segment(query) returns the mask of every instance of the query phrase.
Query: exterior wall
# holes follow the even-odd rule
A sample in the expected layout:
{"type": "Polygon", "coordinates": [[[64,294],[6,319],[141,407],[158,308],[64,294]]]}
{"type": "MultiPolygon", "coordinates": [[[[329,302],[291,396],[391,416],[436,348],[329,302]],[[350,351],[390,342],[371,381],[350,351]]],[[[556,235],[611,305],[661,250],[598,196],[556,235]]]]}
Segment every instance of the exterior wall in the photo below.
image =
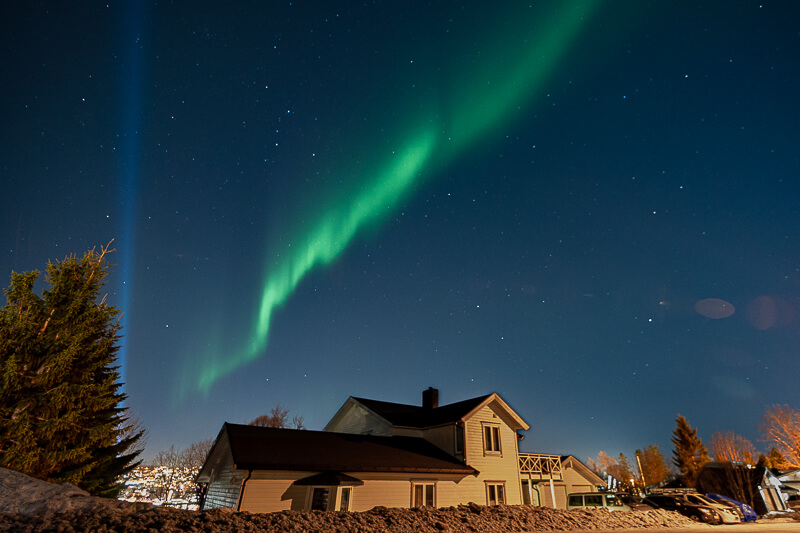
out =
{"type": "Polygon", "coordinates": [[[426,429],[422,436],[427,440],[449,454],[459,458],[459,459],[463,459],[463,453],[456,453],[455,446],[455,424],[450,424],[427,429],[426,429]]]}
{"type": "MultiPolygon", "coordinates": [[[[571,493],[584,492],[595,492],[598,490],[591,480],[587,479],[576,470],[564,464],[562,471],[562,480],[553,480],[553,492],[555,495],[555,508],[563,509],[567,509],[567,495],[571,493]]],[[[547,507],[554,507],[549,480],[533,480],[534,494],[538,493],[540,500],[540,505],[547,507]]]]}
{"type": "Polygon", "coordinates": [[[562,509],[567,509],[567,494],[570,492],[579,492],[576,490],[570,490],[567,485],[562,482],[553,481],[553,493],[555,496],[555,505],[553,502],[549,481],[543,481],[534,486],[538,489],[541,506],[562,509]]]}
{"type": "Polygon", "coordinates": [[[346,408],[346,412],[335,423],[326,425],[325,431],[345,433],[384,436],[391,436],[393,433],[393,427],[383,419],[373,414],[362,407],[354,403],[350,403],[346,408]]]}
{"type": "Polygon", "coordinates": [[[224,507],[235,508],[237,505],[241,487],[241,483],[238,480],[234,481],[235,473],[233,466],[232,458],[229,458],[221,463],[217,472],[216,471],[213,478],[209,483],[206,497],[204,505],[204,509],[224,507]]]}
{"type": "Polygon", "coordinates": [[[474,502],[480,504],[488,504],[486,482],[505,482],[505,492],[506,504],[522,504],[519,469],[518,448],[518,442],[516,433],[489,405],[481,409],[465,422],[465,437],[466,463],[481,472],[477,478],[471,477],[464,480],[460,483],[459,489],[462,494],[460,503],[474,502]],[[484,454],[484,435],[483,430],[484,424],[499,424],[500,430],[500,454],[484,454]]]}
{"type": "MultiPolygon", "coordinates": [[[[411,482],[407,474],[403,478],[391,476],[383,478],[367,479],[360,477],[364,482],[364,486],[354,487],[351,506],[352,511],[365,511],[377,506],[409,508],[412,504],[411,497],[411,482]]],[[[425,481],[436,481],[429,478],[425,481]]]]}
{"type": "Polygon", "coordinates": [[[568,468],[563,468],[563,480],[570,492],[597,492],[597,487],[589,480],[574,469],[566,467],[568,468]]]}
{"type": "Polygon", "coordinates": [[[435,445],[447,453],[463,460],[463,454],[456,454],[455,449],[455,424],[448,424],[424,429],[402,427],[394,427],[393,436],[405,436],[422,438],[435,445]]]}
{"type": "MultiPolygon", "coordinates": [[[[461,495],[461,485],[464,481],[458,476],[444,476],[384,473],[369,474],[352,472],[347,474],[362,480],[365,485],[352,487],[350,511],[365,511],[377,506],[408,508],[412,506],[412,486],[414,482],[435,483],[435,505],[439,507],[468,503],[461,495]]],[[[241,510],[255,513],[272,512],[284,510],[304,510],[309,508],[312,487],[292,485],[294,481],[312,475],[312,472],[278,472],[256,471],[246,483],[241,510]]],[[[341,487],[331,487],[333,495],[329,504],[332,510],[337,509],[340,501],[341,487]]]]}
{"type": "Polygon", "coordinates": [[[240,510],[252,512],[272,512],[284,510],[305,510],[308,487],[293,485],[294,481],[311,475],[317,472],[277,471],[254,471],[245,486],[240,510]]]}
{"type": "Polygon", "coordinates": [[[470,501],[462,498],[462,488],[465,482],[473,477],[464,478],[460,476],[404,473],[346,473],[365,482],[363,486],[354,487],[352,497],[350,511],[365,511],[378,506],[408,508],[413,507],[412,494],[412,487],[414,483],[435,483],[435,507],[442,507],[453,506],[470,501]]]}
{"type": "Polygon", "coordinates": [[[203,505],[203,509],[220,508],[236,508],[241,488],[241,476],[237,477],[226,432],[222,432],[210,453],[203,468],[211,469],[203,480],[208,482],[205,499],[203,505]]]}

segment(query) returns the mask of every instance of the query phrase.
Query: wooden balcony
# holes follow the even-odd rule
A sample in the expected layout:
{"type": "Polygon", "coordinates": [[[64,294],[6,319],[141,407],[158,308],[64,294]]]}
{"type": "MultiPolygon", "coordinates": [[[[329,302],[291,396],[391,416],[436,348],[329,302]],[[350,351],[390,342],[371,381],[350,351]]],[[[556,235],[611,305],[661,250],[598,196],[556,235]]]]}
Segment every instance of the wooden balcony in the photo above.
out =
{"type": "Polygon", "coordinates": [[[526,453],[519,453],[519,464],[520,474],[529,479],[554,480],[563,480],[562,473],[561,457],[559,455],[526,453]]]}

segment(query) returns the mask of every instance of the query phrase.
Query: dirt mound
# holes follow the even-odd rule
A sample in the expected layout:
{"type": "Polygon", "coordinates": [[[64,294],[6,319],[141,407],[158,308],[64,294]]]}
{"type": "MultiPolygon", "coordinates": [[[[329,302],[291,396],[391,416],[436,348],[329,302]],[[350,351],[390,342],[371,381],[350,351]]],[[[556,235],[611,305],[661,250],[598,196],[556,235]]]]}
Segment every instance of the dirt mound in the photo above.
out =
{"type": "Polygon", "coordinates": [[[117,508],[127,508],[132,511],[143,508],[143,504],[133,504],[110,499],[93,497],[83,490],[71,484],[53,484],[33,478],[15,471],[0,467],[0,515],[14,515],[48,517],[58,513],[82,510],[117,508]]]}
{"type": "Polygon", "coordinates": [[[695,524],[678,514],[664,511],[610,512],[604,509],[571,511],[529,506],[502,506],[490,507],[474,504],[445,508],[402,509],[378,507],[366,512],[285,511],[265,514],[255,514],[218,510],[199,512],[162,508],[146,504],[134,504],[93,497],[71,485],[54,485],[0,468],[0,532],[133,532],[206,532],[211,533],[256,532],[379,532],[396,533],[419,532],[486,532],[598,530],[634,528],[684,527],[695,524]]]}

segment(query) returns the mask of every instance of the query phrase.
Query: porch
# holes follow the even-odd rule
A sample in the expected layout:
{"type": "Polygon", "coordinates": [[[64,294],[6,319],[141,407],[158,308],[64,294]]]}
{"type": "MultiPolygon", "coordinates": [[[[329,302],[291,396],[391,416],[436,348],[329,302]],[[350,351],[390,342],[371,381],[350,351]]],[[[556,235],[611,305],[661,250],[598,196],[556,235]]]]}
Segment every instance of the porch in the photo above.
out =
{"type": "Polygon", "coordinates": [[[519,467],[523,504],[536,505],[544,505],[544,499],[537,488],[537,484],[543,481],[549,481],[549,489],[551,506],[555,507],[556,497],[553,481],[563,481],[563,470],[562,468],[561,455],[528,453],[519,453],[519,467]]]}

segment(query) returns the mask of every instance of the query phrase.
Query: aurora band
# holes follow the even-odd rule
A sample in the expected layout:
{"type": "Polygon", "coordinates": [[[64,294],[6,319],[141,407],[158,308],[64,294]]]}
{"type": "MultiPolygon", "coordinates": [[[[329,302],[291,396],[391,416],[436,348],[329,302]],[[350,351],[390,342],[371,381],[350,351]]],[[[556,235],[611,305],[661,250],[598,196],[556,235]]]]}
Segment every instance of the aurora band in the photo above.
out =
{"type": "Polygon", "coordinates": [[[509,123],[525,108],[533,104],[532,97],[538,94],[552,69],[563,56],[598,2],[579,1],[571,3],[559,3],[558,13],[546,24],[539,25],[540,31],[524,41],[530,43],[527,47],[509,51],[507,43],[500,43],[484,57],[494,58],[475,71],[462,77],[456,89],[446,95],[447,109],[439,107],[438,122],[429,116],[424,117],[405,143],[373,174],[364,176],[357,193],[342,202],[319,209],[319,218],[309,226],[302,238],[280,254],[281,262],[271,265],[266,275],[257,315],[249,344],[234,353],[209,354],[199,367],[199,375],[191,388],[206,394],[216,381],[264,354],[268,343],[270,327],[274,312],[287,301],[303,278],[314,268],[330,264],[364,228],[380,225],[411,192],[414,185],[449,163],[477,142],[509,123]]]}

